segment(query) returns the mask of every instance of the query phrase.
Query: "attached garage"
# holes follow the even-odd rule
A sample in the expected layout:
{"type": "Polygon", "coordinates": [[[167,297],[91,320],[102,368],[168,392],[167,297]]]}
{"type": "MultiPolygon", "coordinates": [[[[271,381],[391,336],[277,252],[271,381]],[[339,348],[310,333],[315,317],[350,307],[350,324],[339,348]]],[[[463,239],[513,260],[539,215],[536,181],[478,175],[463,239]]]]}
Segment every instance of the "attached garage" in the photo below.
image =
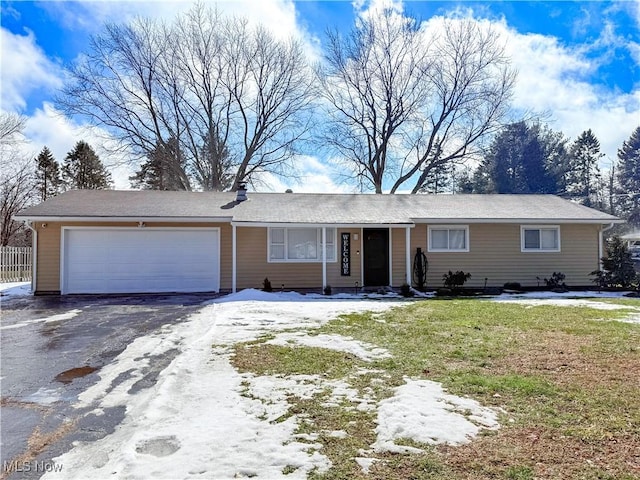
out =
{"type": "Polygon", "coordinates": [[[62,230],[61,273],[61,294],[82,293],[149,293],[174,292],[211,292],[220,290],[220,234],[218,228],[152,228],[66,227],[62,230]]]}

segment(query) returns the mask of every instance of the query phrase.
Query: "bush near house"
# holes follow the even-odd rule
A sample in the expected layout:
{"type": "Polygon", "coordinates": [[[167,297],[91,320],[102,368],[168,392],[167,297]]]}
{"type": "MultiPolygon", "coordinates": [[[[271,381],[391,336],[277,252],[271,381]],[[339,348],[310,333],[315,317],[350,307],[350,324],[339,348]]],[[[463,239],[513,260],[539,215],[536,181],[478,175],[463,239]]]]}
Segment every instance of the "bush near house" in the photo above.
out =
{"type": "Polygon", "coordinates": [[[591,272],[590,275],[595,276],[593,280],[596,284],[603,288],[627,288],[635,285],[637,288],[640,283],[638,274],[636,273],[632,256],[625,243],[621,240],[619,236],[614,236],[607,245],[606,251],[606,256],[601,259],[603,269],[591,272]]]}

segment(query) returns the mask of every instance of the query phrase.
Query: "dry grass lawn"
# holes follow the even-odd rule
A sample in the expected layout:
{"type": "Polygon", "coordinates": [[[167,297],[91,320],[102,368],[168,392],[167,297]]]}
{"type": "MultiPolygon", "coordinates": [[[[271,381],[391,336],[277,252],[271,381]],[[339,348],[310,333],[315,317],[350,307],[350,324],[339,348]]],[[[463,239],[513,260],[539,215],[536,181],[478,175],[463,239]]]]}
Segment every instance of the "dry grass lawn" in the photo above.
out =
{"type": "MultiPolygon", "coordinates": [[[[303,347],[275,347],[258,343],[237,346],[235,361],[239,370],[263,374],[315,373],[346,379],[356,388],[370,391],[375,386],[376,398],[381,399],[392,394],[393,387],[402,384],[405,376],[442,382],[451,393],[472,397],[484,404],[500,408],[501,429],[482,435],[464,446],[433,446],[409,444],[423,448],[424,454],[379,454],[368,475],[353,461],[360,449],[367,449],[375,439],[375,414],[323,407],[323,396],[309,400],[290,399],[292,414],[303,414],[301,433],[341,429],[349,433],[346,438],[320,437],[324,452],[334,465],[324,475],[314,474],[314,478],[425,479],[566,479],[621,480],[640,479],[640,325],[614,321],[630,312],[622,310],[599,310],[583,307],[528,306],[475,300],[430,300],[411,303],[382,315],[357,314],[341,317],[322,328],[321,333],[337,333],[389,349],[394,357],[365,364],[357,359],[323,349],[303,347]],[[385,374],[355,375],[356,369],[363,366],[380,370],[385,374]]],[[[637,307],[640,303],[624,300],[619,304],[637,307]]]]}

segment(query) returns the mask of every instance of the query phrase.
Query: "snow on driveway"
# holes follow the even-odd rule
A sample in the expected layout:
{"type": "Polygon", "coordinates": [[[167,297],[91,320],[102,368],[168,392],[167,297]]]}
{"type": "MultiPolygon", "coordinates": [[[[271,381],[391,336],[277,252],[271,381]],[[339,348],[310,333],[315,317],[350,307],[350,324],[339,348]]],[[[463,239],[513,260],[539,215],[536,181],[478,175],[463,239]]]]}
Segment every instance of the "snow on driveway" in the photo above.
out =
{"type": "MultiPolygon", "coordinates": [[[[307,398],[328,389],[331,393],[327,408],[348,401],[356,408],[371,411],[379,407],[379,440],[371,447],[375,450],[393,450],[393,441],[401,431],[403,439],[420,434],[427,425],[429,441],[466,442],[481,428],[496,428],[495,414],[471,401],[445,394],[437,383],[407,380],[407,385],[397,388],[395,396],[378,404],[374,398],[362,395],[345,380],[329,380],[319,375],[263,376],[238,373],[231,364],[233,344],[257,339],[266,334],[275,335],[273,342],[291,343],[344,350],[367,360],[386,357],[390,353],[378,347],[337,335],[309,335],[304,331],[316,328],[344,313],[367,311],[382,312],[402,304],[396,300],[329,299],[325,297],[290,293],[268,294],[253,290],[246,290],[212,302],[184,323],[167,326],[155,333],[135,340],[112,363],[99,370],[100,380],[80,396],[77,407],[95,406],[90,415],[102,415],[104,408],[122,406],[126,408],[125,418],[114,432],[94,442],[76,443],[70,451],[54,460],[64,467],[61,473],[49,472],[44,479],[126,478],[131,479],[154,478],[306,478],[311,470],[325,471],[331,466],[313,435],[301,436],[295,433],[301,419],[289,413],[288,396],[307,398]],[[159,375],[154,386],[142,390],[132,389],[153,357],[173,349],[181,351],[159,375]],[[453,438],[451,428],[462,429],[453,438]]],[[[361,465],[369,466],[373,459],[356,458],[361,465]]],[[[334,436],[346,435],[343,431],[329,432],[334,436]]]]}

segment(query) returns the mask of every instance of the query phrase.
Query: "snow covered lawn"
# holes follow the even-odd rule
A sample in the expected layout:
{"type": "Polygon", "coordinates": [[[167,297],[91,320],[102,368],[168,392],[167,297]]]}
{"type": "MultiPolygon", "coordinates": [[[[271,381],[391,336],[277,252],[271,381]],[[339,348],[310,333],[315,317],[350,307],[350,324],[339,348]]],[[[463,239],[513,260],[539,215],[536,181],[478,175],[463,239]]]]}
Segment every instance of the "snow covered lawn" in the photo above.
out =
{"type": "MultiPolygon", "coordinates": [[[[551,415],[561,405],[543,403],[555,399],[559,388],[551,374],[565,371],[569,380],[582,379],[584,367],[593,376],[600,357],[581,359],[582,349],[598,339],[604,330],[626,335],[627,330],[609,326],[600,319],[623,319],[640,311],[640,307],[584,299],[499,297],[496,302],[470,300],[410,302],[397,298],[364,299],[346,296],[340,298],[247,290],[212,301],[184,323],[165,326],[161,331],[136,339],[115,361],[99,370],[100,380],[80,396],[76,407],[91,407],[90,415],[101,416],[108,407],[126,407],[126,416],[114,432],[92,443],[81,443],[54,461],[64,466],[61,473],[48,473],[44,478],[84,479],[89,478],[196,478],[219,479],[244,478],[307,478],[308,474],[328,472],[348,478],[378,469],[376,474],[401,479],[405,468],[436,457],[430,445],[493,448],[482,439],[501,439],[505,430],[506,442],[514,448],[510,434],[529,421],[542,429],[546,418],[535,413],[539,408],[551,415]],[[133,388],[153,358],[176,348],[180,352],[160,374],[155,385],[145,389],[133,388]],[[584,324],[589,340],[561,331],[567,324],[579,329],[584,324]],[[559,306],[551,315],[534,307],[542,305],[559,306]],[[406,455],[424,459],[416,463],[402,463],[406,455]],[[452,388],[443,388],[442,379],[452,388]]],[[[593,350],[609,359],[622,340],[616,337],[614,345],[593,350]]],[[[452,471],[437,478],[466,478],[468,472],[455,476],[452,471]]],[[[504,466],[516,460],[499,450],[504,466]]],[[[597,413],[592,420],[615,432],[597,413]]],[[[582,407],[583,417],[591,421],[590,406],[582,407]]],[[[574,431],[584,427],[570,418],[574,431]]],[[[478,453],[468,453],[468,459],[478,461],[478,453]]],[[[435,469],[445,471],[438,456],[435,469]]],[[[581,452],[568,446],[580,461],[581,452]]]]}
{"type": "MultiPolygon", "coordinates": [[[[393,440],[411,438],[428,443],[449,442],[454,444],[467,442],[482,428],[498,428],[496,412],[473,401],[446,394],[438,383],[408,378],[395,394],[379,404],[375,396],[351,385],[349,378],[326,378],[321,375],[259,375],[238,372],[231,363],[235,345],[265,337],[266,344],[300,346],[337,351],[353,355],[364,363],[392,356],[386,349],[339,335],[314,335],[312,331],[343,313],[369,311],[383,312],[400,305],[399,300],[334,300],[319,296],[303,296],[292,293],[270,294],[249,290],[214,301],[185,323],[166,327],[161,332],[137,339],[111,364],[100,370],[100,380],[79,397],[78,407],[95,406],[91,414],[100,416],[106,407],[126,406],[126,416],[115,432],[93,443],[80,444],[54,461],[65,466],[58,478],[72,479],[101,478],[209,478],[220,479],[244,477],[261,478],[305,478],[312,471],[325,472],[332,464],[320,451],[319,435],[344,436],[344,430],[298,433],[304,419],[290,412],[290,398],[309,399],[328,391],[325,408],[350,408],[377,416],[377,438],[369,452],[362,452],[361,463],[376,452],[408,450],[395,444],[393,440]],[[153,387],[133,394],[129,391],[148,364],[150,358],[175,347],[182,351],[161,374],[153,387]],[[127,380],[112,389],[112,381],[126,372],[127,380]]],[[[52,472],[45,478],[57,478],[52,472]]]]}

